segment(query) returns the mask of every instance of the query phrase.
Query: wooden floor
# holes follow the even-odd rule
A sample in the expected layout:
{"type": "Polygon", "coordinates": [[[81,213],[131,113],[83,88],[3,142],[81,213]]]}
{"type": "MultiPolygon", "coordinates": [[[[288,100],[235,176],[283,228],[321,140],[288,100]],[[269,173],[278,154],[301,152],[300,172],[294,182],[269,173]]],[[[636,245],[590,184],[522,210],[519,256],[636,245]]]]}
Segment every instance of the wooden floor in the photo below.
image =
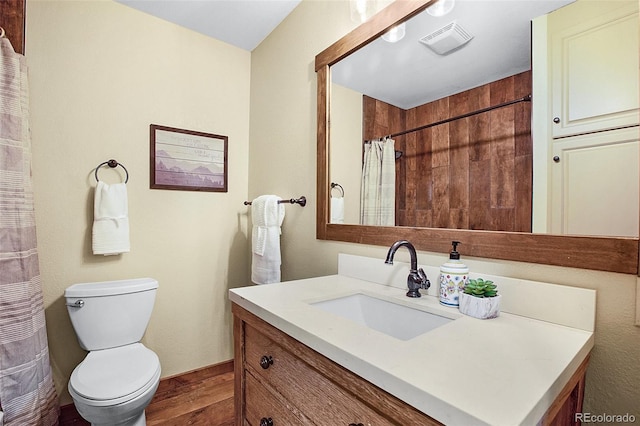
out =
{"type": "MultiPolygon", "coordinates": [[[[234,411],[233,388],[234,375],[232,362],[227,362],[180,375],[175,377],[162,379],[152,401],[146,410],[146,421],[148,426],[181,426],[185,425],[206,426],[230,426],[234,424],[234,411]]],[[[89,423],[63,409],[63,413],[60,418],[60,426],[90,425],[89,423]]]]}

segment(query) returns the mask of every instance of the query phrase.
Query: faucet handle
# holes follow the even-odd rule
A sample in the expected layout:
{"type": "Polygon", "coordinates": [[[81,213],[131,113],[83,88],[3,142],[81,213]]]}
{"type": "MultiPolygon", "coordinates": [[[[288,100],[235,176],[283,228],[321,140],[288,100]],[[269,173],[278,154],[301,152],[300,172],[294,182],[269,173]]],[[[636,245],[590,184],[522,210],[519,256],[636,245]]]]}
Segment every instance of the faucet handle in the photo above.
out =
{"type": "Polygon", "coordinates": [[[431,285],[429,280],[426,274],[423,269],[424,268],[419,268],[417,272],[421,282],[421,288],[424,289],[428,289],[431,285]]]}

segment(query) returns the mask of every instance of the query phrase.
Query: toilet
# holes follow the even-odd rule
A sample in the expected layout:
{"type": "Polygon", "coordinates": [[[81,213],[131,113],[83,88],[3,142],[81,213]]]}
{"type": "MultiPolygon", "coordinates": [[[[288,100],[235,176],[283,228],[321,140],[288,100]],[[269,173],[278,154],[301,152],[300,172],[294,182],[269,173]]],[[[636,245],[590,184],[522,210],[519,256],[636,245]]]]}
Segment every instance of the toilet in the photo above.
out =
{"type": "Polygon", "coordinates": [[[93,425],[146,426],[145,410],[157,389],[160,380],[161,368],[157,355],[140,343],[150,319],[159,282],[150,278],[137,279],[76,284],[67,288],[64,293],[68,312],[81,347],[89,352],[81,363],[73,370],[68,387],[78,413],[93,425]]]}

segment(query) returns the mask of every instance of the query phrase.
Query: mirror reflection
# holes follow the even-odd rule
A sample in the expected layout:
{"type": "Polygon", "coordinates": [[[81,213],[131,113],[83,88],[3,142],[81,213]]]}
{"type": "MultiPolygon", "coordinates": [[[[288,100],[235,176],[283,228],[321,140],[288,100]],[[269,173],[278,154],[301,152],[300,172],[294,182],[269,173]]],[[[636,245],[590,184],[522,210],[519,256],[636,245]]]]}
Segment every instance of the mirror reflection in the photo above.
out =
{"type": "MultiPolygon", "coordinates": [[[[555,146],[534,149],[532,137],[532,103],[524,101],[476,114],[494,106],[525,98],[532,93],[531,50],[531,20],[566,5],[569,1],[485,1],[479,2],[459,1],[448,15],[436,18],[425,11],[403,24],[404,37],[394,42],[381,37],[331,67],[331,138],[330,179],[341,186],[331,190],[331,223],[408,226],[484,230],[637,236],[637,177],[635,181],[635,226],[627,224],[621,229],[595,231],[591,223],[582,230],[552,226],[547,206],[552,196],[547,193],[549,166],[555,146]],[[404,132],[461,116],[466,117],[413,132],[404,132]],[[362,168],[374,157],[373,168],[362,168]]],[[[633,161],[624,168],[637,170],[638,156],[629,156],[638,145],[623,152],[633,161]]],[[[615,162],[621,151],[617,151],[608,159],[615,162]]]]}

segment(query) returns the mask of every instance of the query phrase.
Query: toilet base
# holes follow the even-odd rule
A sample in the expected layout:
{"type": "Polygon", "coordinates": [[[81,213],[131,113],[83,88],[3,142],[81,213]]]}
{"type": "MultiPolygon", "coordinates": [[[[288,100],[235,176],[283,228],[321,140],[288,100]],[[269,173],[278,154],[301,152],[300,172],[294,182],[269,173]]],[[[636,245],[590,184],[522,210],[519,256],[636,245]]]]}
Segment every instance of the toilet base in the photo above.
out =
{"type": "Polygon", "coordinates": [[[154,384],[155,385],[146,392],[133,400],[113,406],[103,407],[99,407],[88,405],[82,401],[74,399],[74,404],[79,414],[93,426],[146,426],[146,420],[145,409],[151,401],[159,384],[159,372],[154,384]]]}

